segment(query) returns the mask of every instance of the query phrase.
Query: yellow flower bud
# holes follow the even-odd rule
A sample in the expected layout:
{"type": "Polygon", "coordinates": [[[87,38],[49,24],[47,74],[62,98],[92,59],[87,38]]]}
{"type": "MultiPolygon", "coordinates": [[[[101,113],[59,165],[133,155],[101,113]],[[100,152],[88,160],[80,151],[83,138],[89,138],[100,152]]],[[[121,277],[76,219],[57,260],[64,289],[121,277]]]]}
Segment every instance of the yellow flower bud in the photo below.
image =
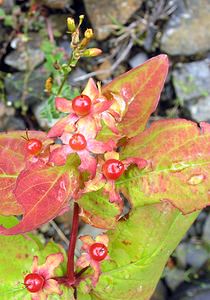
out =
{"type": "Polygon", "coordinates": [[[90,27],[88,30],[87,28],[84,34],[84,37],[88,39],[91,39],[93,36],[93,31],[90,27]]]}
{"type": "Polygon", "coordinates": [[[45,91],[50,94],[52,90],[53,80],[50,76],[45,82],[45,91]]]}
{"type": "Polygon", "coordinates": [[[91,49],[87,49],[84,51],[82,56],[87,57],[92,57],[100,55],[102,52],[102,50],[98,48],[89,48],[91,49]]]}
{"type": "Polygon", "coordinates": [[[75,22],[73,18],[69,17],[67,19],[67,25],[69,32],[73,33],[74,31],[75,33],[76,27],[75,22]]]}

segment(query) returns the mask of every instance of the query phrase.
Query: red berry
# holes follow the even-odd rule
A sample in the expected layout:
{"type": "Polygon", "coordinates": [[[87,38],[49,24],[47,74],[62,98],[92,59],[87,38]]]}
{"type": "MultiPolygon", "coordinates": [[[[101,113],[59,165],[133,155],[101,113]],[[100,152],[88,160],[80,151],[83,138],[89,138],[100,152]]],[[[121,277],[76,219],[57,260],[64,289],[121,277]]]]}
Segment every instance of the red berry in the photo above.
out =
{"type": "Polygon", "coordinates": [[[108,159],[103,165],[102,169],[104,176],[108,179],[115,180],[119,178],[123,173],[125,169],[123,163],[121,161],[114,159],[108,159]]]}
{"type": "Polygon", "coordinates": [[[42,148],[42,142],[40,140],[36,139],[30,139],[27,141],[26,148],[29,154],[35,155],[39,154],[42,148]]]}
{"type": "Polygon", "coordinates": [[[87,144],[85,137],[81,134],[77,133],[78,134],[75,134],[70,138],[69,143],[70,146],[73,150],[78,151],[85,149],[85,148],[87,144]]]}
{"type": "Polygon", "coordinates": [[[44,277],[42,275],[34,273],[30,273],[29,275],[28,273],[24,279],[24,284],[29,292],[34,293],[39,292],[43,288],[45,281],[44,277]]]}
{"type": "Polygon", "coordinates": [[[108,253],[108,250],[106,246],[102,243],[95,243],[90,246],[89,253],[92,259],[96,261],[101,261],[105,259],[108,253]]]}
{"type": "Polygon", "coordinates": [[[91,109],[91,100],[88,96],[84,95],[80,95],[76,97],[72,100],[72,107],[76,114],[80,116],[84,116],[88,114],[90,114],[89,113],[91,109]]]}

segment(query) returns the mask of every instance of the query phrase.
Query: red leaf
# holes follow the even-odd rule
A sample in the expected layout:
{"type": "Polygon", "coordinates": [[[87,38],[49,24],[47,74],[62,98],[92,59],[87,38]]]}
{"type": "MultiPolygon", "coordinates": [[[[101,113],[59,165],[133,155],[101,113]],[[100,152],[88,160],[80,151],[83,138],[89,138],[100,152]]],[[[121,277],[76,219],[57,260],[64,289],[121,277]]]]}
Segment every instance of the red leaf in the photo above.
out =
{"type": "Polygon", "coordinates": [[[77,167],[79,163],[76,155],[71,155],[67,165],[61,167],[59,166],[49,166],[41,164],[39,166],[31,165],[29,169],[22,172],[18,179],[15,193],[17,200],[22,206],[24,210],[24,215],[22,221],[14,227],[9,229],[1,228],[0,233],[6,235],[10,235],[27,232],[32,230],[47,222],[68,209],[69,200],[74,196],[79,184],[77,167]]]}
{"type": "Polygon", "coordinates": [[[168,59],[166,55],[159,55],[149,60],[143,64],[136,68],[118,77],[103,88],[103,93],[108,99],[111,93],[120,94],[126,102],[128,106],[127,110],[123,119],[118,126],[120,133],[128,137],[133,137],[144,130],[147,122],[150,116],[155,110],[159,100],[160,94],[164,84],[167,75],[168,69],[168,59]]]}
{"type": "MultiPolygon", "coordinates": [[[[22,213],[22,209],[20,204],[16,200],[13,191],[15,187],[16,180],[20,172],[24,169],[25,165],[25,154],[26,156],[25,145],[26,141],[21,137],[26,135],[26,131],[17,131],[15,132],[1,133],[0,136],[0,191],[1,195],[0,208],[0,214],[5,215],[17,215],[22,213]]],[[[28,131],[29,138],[36,138],[42,140],[46,137],[45,132],[32,131],[28,131]]]]}
{"type": "Polygon", "coordinates": [[[122,153],[123,157],[137,156],[148,160],[148,166],[144,170],[140,171],[135,168],[129,170],[124,183],[123,178],[120,184],[125,194],[130,200],[133,206],[142,206],[146,204],[157,203],[163,201],[169,202],[185,214],[201,209],[210,204],[210,125],[206,123],[201,123],[201,130],[194,122],[179,119],[173,120],[166,120],[153,123],[151,127],[141,134],[130,140],[122,153]]]}

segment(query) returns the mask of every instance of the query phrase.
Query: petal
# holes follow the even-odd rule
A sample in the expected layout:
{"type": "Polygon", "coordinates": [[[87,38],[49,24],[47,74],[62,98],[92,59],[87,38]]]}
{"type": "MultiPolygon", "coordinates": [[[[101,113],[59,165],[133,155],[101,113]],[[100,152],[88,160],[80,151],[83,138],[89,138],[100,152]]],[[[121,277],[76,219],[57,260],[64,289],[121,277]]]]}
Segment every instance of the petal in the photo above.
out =
{"type": "Polygon", "coordinates": [[[82,93],[83,94],[89,96],[91,100],[95,99],[98,95],[99,93],[96,85],[93,79],[91,77],[88,81],[88,82],[85,88],[82,93]]]}
{"type": "Polygon", "coordinates": [[[50,278],[54,276],[54,272],[57,267],[63,262],[64,258],[63,254],[61,253],[54,253],[56,254],[51,254],[48,256],[47,256],[45,264],[40,267],[45,268],[47,268],[48,276],[48,278],[50,278]]]}
{"type": "Polygon", "coordinates": [[[47,295],[42,291],[41,292],[35,293],[31,293],[31,300],[46,300],[47,299],[47,295]]]}
{"type": "Polygon", "coordinates": [[[72,136],[72,133],[64,132],[60,138],[63,143],[63,144],[68,145],[69,145],[69,141],[72,136]]]}
{"type": "Polygon", "coordinates": [[[68,132],[74,132],[76,129],[76,123],[79,119],[79,118],[76,114],[72,114],[70,115],[71,117],[71,122],[70,122],[66,125],[64,130],[68,132]]]}
{"type": "Polygon", "coordinates": [[[87,142],[87,149],[93,153],[98,154],[103,153],[108,151],[112,151],[116,146],[116,143],[112,140],[110,140],[107,142],[98,141],[94,139],[89,139],[87,142]]]}
{"type": "Polygon", "coordinates": [[[34,256],[33,259],[32,267],[31,272],[33,273],[37,273],[39,269],[38,266],[38,256],[34,256]]]}
{"type": "Polygon", "coordinates": [[[61,146],[55,149],[50,153],[49,162],[54,163],[54,164],[59,166],[60,165],[64,165],[66,162],[67,157],[70,153],[74,153],[74,152],[69,145],[61,145],[61,146]]]}
{"type": "Polygon", "coordinates": [[[81,247],[84,249],[83,247],[86,243],[89,247],[90,246],[94,243],[95,243],[94,239],[89,235],[82,235],[84,236],[81,236],[78,238],[82,241],[84,245],[81,247]]]}
{"type": "Polygon", "coordinates": [[[91,260],[90,264],[94,271],[93,275],[91,277],[93,286],[95,287],[98,282],[100,274],[101,274],[100,263],[93,260],[91,260]]]}
{"type": "Polygon", "coordinates": [[[127,104],[123,98],[119,95],[112,93],[111,94],[112,104],[109,111],[119,122],[122,119],[125,114],[127,110],[127,104]]]}
{"type": "Polygon", "coordinates": [[[93,117],[89,115],[88,116],[81,118],[77,123],[77,131],[85,136],[86,140],[90,139],[94,139],[96,136],[98,132],[97,130],[95,121],[93,117]]]}
{"type": "Polygon", "coordinates": [[[115,181],[113,180],[108,180],[104,188],[104,191],[109,193],[109,201],[112,203],[116,203],[121,208],[123,208],[123,201],[121,197],[120,198],[120,194],[116,191],[115,185],[115,181]]]}
{"type": "Polygon", "coordinates": [[[97,162],[96,158],[91,155],[89,151],[85,150],[81,151],[79,151],[77,152],[81,160],[81,165],[80,163],[79,169],[81,172],[88,171],[92,179],[95,176],[96,172],[97,162]]]}
{"type": "Polygon", "coordinates": [[[137,158],[133,157],[134,158],[128,158],[122,161],[126,169],[130,166],[128,165],[135,164],[137,165],[139,169],[141,169],[145,168],[148,164],[147,160],[141,158],[137,158]]]}
{"type": "Polygon", "coordinates": [[[90,265],[90,259],[88,254],[86,253],[84,253],[77,259],[76,266],[81,268],[85,268],[90,265]]]}
{"type": "Polygon", "coordinates": [[[114,151],[110,151],[112,152],[108,152],[104,154],[105,160],[112,159],[120,160],[119,159],[119,153],[114,151]]]}
{"type": "Polygon", "coordinates": [[[72,102],[64,98],[58,97],[55,98],[55,103],[56,109],[60,111],[60,112],[67,113],[73,113],[72,104],[72,102]]]}
{"type": "Polygon", "coordinates": [[[103,243],[107,248],[109,243],[109,239],[107,235],[108,234],[101,234],[97,236],[95,240],[97,241],[95,242],[103,243]]]}
{"type": "Polygon", "coordinates": [[[53,279],[48,279],[45,286],[44,287],[44,291],[46,295],[49,295],[55,293],[59,295],[63,294],[62,293],[62,292],[59,287],[59,285],[57,281],[53,279]]]}
{"type": "Polygon", "coordinates": [[[96,128],[96,132],[99,133],[102,129],[101,119],[101,115],[94,115],[94,119],[96,128]]]}
{"type": "Polygon", "coordinates": [[[113,103],[112,101],[108,100],[107,99],[107,98],[103,96],[100,96],[95,99],[96,102],[93,107],[92,112],[91,110],[92,115],[95,114],[99,114],[109,109],[113,103]]]}
{"type": "Polygon", "coordinates": [[[67,129],[71,128],[75,128],[74,125],[78,118],[75,114],[71,114],[59,120],[50,130],[47,135],[47,137],[60,137],[64,131],[66,127],[67,129]]]}
{"type": "Polygon", "coordinates": [[[106,181],[105,177],[100,173],[96,173],[96,176],[92,179],[86,182],[85,183],[85,188],[83,189],[83,193],[86,193],[99,190],[100,189],[105,185],[106,181]]]}
{"type": "Polygon", "coordinates": [[[102,114],[102,118],[107,127],[114,133],[117,134],[119,134],[119,131],[116,126],[116,121],[113,116],[109,113],[108,112],[105,112],[102,114]]]}

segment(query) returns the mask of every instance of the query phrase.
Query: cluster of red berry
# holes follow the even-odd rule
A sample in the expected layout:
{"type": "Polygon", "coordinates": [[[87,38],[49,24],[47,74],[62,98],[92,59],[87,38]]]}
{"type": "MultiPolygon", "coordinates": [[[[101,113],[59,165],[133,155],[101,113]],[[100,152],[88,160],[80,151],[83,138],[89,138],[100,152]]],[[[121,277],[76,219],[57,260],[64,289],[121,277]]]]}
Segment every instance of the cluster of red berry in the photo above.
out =
{"type": "MultiPolygon", "coordinates": [[[[123,173],[125,169],[123,163],[119,160],[113,159],[109,159],[103,164],[102,169],[103,173],[106,178],[111,180],[115,180],[119,178],[123,173]]],[[[86,95],[79,95],[72,100],[72,107],[75,113],[79,116],[85,116],[89,114],[91,109],[91,99],[86,95]]],[[[83,135],[79,133],[74,133],[76,134],[73,134],[69,141],[69,145],[73,150],[78,151],[85,149],[87,142],[84,136],[85,135],[83,135]]],[[[37,139],[34,138],[30,139],[27,137],[27,141],[26,146],[27,152],[32,155],[38,155],[41,151],[43,146],[41,141],[37,139]]]]}

